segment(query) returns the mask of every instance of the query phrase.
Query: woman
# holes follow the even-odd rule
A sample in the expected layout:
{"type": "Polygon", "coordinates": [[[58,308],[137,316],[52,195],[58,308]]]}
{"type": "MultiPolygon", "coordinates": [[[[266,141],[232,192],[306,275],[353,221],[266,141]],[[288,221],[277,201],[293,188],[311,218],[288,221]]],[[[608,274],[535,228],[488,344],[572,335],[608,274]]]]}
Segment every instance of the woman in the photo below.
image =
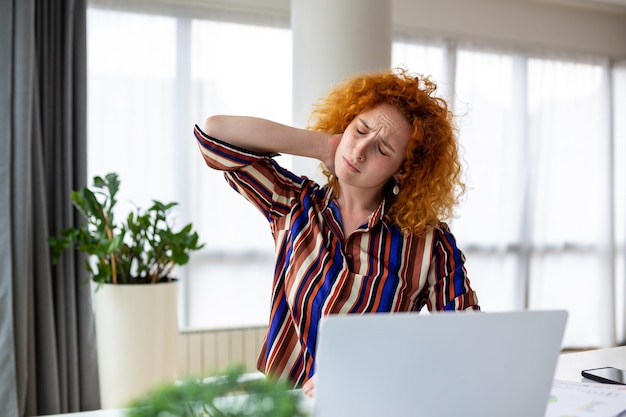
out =
{"type": "Polygon", "coordinates": [[[305,394],[313,396],[317,331],[320,317],[330,314],[418,311],[425,305],[430,310],[479,310],[478,301],[466,275],[464,257],[443,220],[450,217],[463,187],[457,144],[450,113],[444,100],[434,97],[436,86],[427,78],[414,77],[402,69],[355,77],[333,90],[314,110],[310,130],[299,129],[256,118],[224,116],[208,117],[202,130],[196,125],[195,135],[205,161],[211,168],[224,171],[229,184],[256,206],[269,221],[276,247],[276,266],[272,293],[270,323],[258,362],[259,370],[274,377],[287,379],[296,387],[304,385],[305,394]],[[282,168],[271,158],[279,152],[315,158],[322,162],[329,182],[323,186],[282,168]]]}

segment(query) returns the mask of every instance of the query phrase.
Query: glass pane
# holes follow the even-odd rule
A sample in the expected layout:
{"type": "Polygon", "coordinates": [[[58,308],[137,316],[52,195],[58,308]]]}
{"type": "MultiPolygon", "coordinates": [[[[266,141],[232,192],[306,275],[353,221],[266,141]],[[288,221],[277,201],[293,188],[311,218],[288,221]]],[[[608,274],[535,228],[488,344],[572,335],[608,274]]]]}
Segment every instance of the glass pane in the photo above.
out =
{"type": "Polygon", "coordinates": [[[523,80],[518,61],[514,56],[463,50],[459,50],[457,60],[455,104],[461,151],[466,164],[466,178],[467,192],[458,210],[458,218],[454,222],[454,229],[462,241],[475,245],[501,248],[519,242],[522,217],[523,191],[523,170],[525,161],[523,128],[524,116],[523,109],[524,99],[523,80]]]}
{"type": "Polygon", "coordinates": [[[176,20],[169,17],[109,11],[89,8],[88,16],[88,178],[114,171],[120,174],[121,183],[118,211],[123,216],[136,206],[145,207],[154,199],[170,201],[175,199],[176,180],[172,174],[173,168],[174,143],[172,139],[174,90],[176,54],[176,20]]]}
{"type": "MultiPolygon", "coordinates": [[[[207,168],[196,148],[190,156],[188,165],[191,215],[206,243],[205,252],[194,257],[190,263],[188,283],[188,325],[193,328],[260,325],[266,324],[269,316],[271,284],[273,277],[273,240],[267,220],[249,203],[228,186],[222,173],[207,168]]],[[[291,124],[291,32],[286,29],[199,20],[193,20],[191,32],[191,68],[190,111],[195,119],[191,122],[201,125],[205,117],[216,114],[231,114],[261,117],[287,124],[291,124]]],[[[289,157],[279,157],[280,163],[289,169],[291,161],[289,157]]]]}
{"type": "MultiPolygon", "coordinates": [[[[273,243],[267,221],[248,203],[227,186],[222,175],[205,166],[193,138],[193,125],[211,114],[226,113],[264,117],[284,123],[291,121],[291,36],[289,30],[267,27],[114,11],[90,8],[88,12],[88,71],[89,105],[88,124],[89,146],[88,153],[89,177],[113,171],[120,173],[122,183],[118,210],[123,216],[136,205],[144,207],[153,199],[180,202],[179,222],[192,220],[206,246],[202,252],[194,254],[187,269],[175,272],[183,280],[181,324],[192,327],[255,325],[266,322],[273,271],[273,243]]],[[[282,163],[289,167],[290,160],[283,157],[282,163]]]]}
{"type": "Polygon", "coordinates": [[[568,322],[564,338],[564,345],[581,347],[602,346],[608,347],[612,342],[608,337],[612,331],[613,320],[611,311],[607,310],[607,301],[612,295],[608,286],[598,285],[601,277],[600,271],[605,270],[607,258],[599,257],[596,253],[584,251],[565,253],[537,253],[532,257],[530,267],[531,283],[529,296],[531,309],[564,309],[568,311],[568,322]]]}
{"type": "Polygon", "coordinates": [[[528,120],[532,167],[531,176],[531,187],[536,190],[532,203],[533,209],[532,238],[536,245],[557,245],[570,244],[595,245],[607,238],[610,221],[609,188],[610,182],[608,112],[606,69],[599,65],[538,59],[530,59],[528,65],[528,120]]]}
{"type": "Polygon", "coordinates": [[[508,311],[516,308],[519,304],[519,284],[516,279],[519,262],[519,254],[502,252],[492,253],[488,251],[470,250],[464,252],[467,258],[466,265],[472,288],[476,291],[481,309],[486,312],[501,311],[508,311]]]}
{"type": "Polygon", "coordinates": [[[448,81],[446,72],[445,51],[444,46],[422,44],[418,43],[402,41],[395,41],[392,45],[392,67],[402,67],[413,73],[429,76],[438,85],[438,95],[442,97],[447,97],[449,89],[448,81]]]}
{"type": "Polygon", "coordinates": [[[530,267],[530,307],[539,309],[552,308],[566,308],[570,313],[564,342],[570,346],[609,346],[613,341],[614,311],[613,307],[614,291],[610,252],[611,203],[610,192],[610,150],[607,67],[599,64],[541,59],[530,59],[528,63],[528,141],[530,153],[530,238],[534,251],[530,267]]]}
{"type": "MultiPolygon", "coordinates": [[[[201,124],[205,117],[216,114],[232,114],[261,117],[287,124],[291,123],[291,35],[289,30],[248,25],[195,20],[192,27],[192,57],[191,66],[192,82],[190,107],[195,115],[194,123],[201,124]]],[[[213,171],[204,165],[199,152],[191,155],[189,167],[193,193],[192,214],[203,235],[207,237],[207,250],[224,251],[273,253],[273,242],[267,220],[250,204],[226,185],[222,173],[213,171]]],[[[281,163],[289,168],[289,159],[282,159],[281,163]]]]}
{"type": "Polygon", "coordinates": [[[191,75],[193,82],[192,109],[198,120],[215,113],[246,115],[266,118],[285,124],[291,124],[292,76],[291,30],[287,29],[200,20],[194,20],[192,26],[192,56],[191,75]]]}
{"type": "Polygon", "coordinates": [[[219,261],[199,257],[189,266],[188,283],[189,287],[188,304],[189,321],[186,327],[190,329],[220,328],[231,327],[266,325],[269,319],[271,292],[271,285],[274,267],[272,258],[266,260],[254,258],[244,259],[224,259],[219,261]]]}

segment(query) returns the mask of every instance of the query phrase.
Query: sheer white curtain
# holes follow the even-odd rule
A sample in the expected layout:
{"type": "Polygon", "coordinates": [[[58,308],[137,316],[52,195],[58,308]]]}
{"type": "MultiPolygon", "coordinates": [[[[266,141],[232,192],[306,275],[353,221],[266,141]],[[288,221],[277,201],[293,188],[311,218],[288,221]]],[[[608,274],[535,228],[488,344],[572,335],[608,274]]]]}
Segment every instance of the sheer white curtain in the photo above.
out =
{"type": "Polygon", "coordinates": [[[467,164],[466,170],[468,191],[459,210],[460,217],[453,225],[460,239],[467,242],[468,264],[484,310],[507,310],[513,308],[523,308],[525,303],[524,286],[525,275],[517,255],[520,245],[520,235],[523,231],[522,217],[524,196],[523,170],[526,166],[523,145],[524,124],[523,99],[518,93],[519,65],[518,57],[508,54],[496,54],[462,50],[457,55],[456,86],[456,112],[459,118],[460,141],[467,164]]]}
{"type": "Polygon", "coordinates": [[[428,76],[437,84],[437,95],[441,97],[448,98],[451,93],[450,76],[450,63],[447,58],[446,49],[441,41],[416,38],[406,35],[401,36],[397,35],[392,45],[392,68],[401,67],[405,68],[411,72],[428,76]]]}
{"type": "Polygon", "coordinates": [[[88,168],[89,178],[112,171],[119,172],[121,179],[120,213],[126,213],[134,204],[144,207],[153,199],[173,200],[177,186],[175,177],[172,173],[173,157],[177,143],[171,140],[174,122],[176,66],[176,19],[171,17],[120,12],[88,8],[88,168]]]}
{"type": "Polygon", "coordinates": [[[614,299],[614,280],[611,233],[612,223],[610,109],[608,77],[608,62],[578,62],[535,58],[528,61],[528,141],[530,148],[530,213],[530,289],[529,308],[565,308],[570,312],[565,342],[574,345],[608,346],[614,343],[615,320],[614,299]]]}
{"type": "MultiPolygon", "coordinates": [[[[217,327],[263,324],[267,322],[272,270],[273,243],[266,220],[227,186],[222,175],[204,166],[193,137],[193,126],[211,114],[228,113],[264,117],[285,123],[291,121],[291,38],[289,30],[279,25],[268,26],[267,19],[256,25],[254,17],[246,16],[246,24],[197,19],[183,13],[159,15],[152,6],[149,14],[91,7],[88,12],[88,83],[89,93],[88,126],[88,178],[112,171],[118,172],[122,180],[118,213],[123,216],[136,205],[144,207],[153,199],[181,202],[174,221],[182,223],[192,221],[206,245],[204,250],[194,255],[189,266],[176,272],[183,281],[181,296],[181,326],[186,327],[217,327]]],[[[283,163],[288,166],[290,161],[284,158],[283,163]]]]}
{"type": "Polygon", "coordinates": [[[461,152],[464,162],[468,189],[457,212],[457,218],[449,221],[461,247],[467,253],[470,278],[479,295],[481,306],[487,311],[518,309],[525,307],[524,279],[518,254],[522,224],[520,220],[523,209],[523,183],[520,175],[525,165],[523,155],[524,98],[518,96],[519,84],[514,82],[519,76],[520,58],[509,54],[456,50],[455,43],[428,46],[431,51],[427,56],[425,47],[419,52],[420,45],[394,45],[394,62],[410,63],[409,69],[429,74],[430,67],[423,71],[423,61],[418,57],[435,56],[439,58],[431,74],[435,81],[442,80],[444,86],[456,86],[455,90],[448,93],[457,98],[450,103],[453,107],[460,136],[461,152]]]}
{"type": "Polygon", "coordinates": [[[564,344],[575,346],[610,345],[613,340],[612,272],[610,252],[611,202],[609,194],[610,178],[606,64],[591,64],[463,51],[459,55],[457,93],[474,108],[468,116],[477,129],[463,127],[460,132],[463,143],[469,149],[470,185],[476,184],[480,191],[472,190],[460,223],[463,236],[474,242],[478,235],[484,244],[485,235],[504,256],[488,256],[486,262],[492,266],[489,288],[481,288],[486,296],[485,309],[490,301],[501,296],[490,287],[498,288],[501,280],[514,282],[505,286],[516,302],[512,305],[533,308],[565,308],[571,313],[564,344]],[[487,78],[470,80],[466,75],[476,71],[487,78]],[[474,66],[465,61],[480,56],[486,59],[474,66]],[[491,92],[490,105],[480,105],[488,94],[485,89],[491,92]],[[500,98],[505,105],[492,106],[500,98]],[[507,114],[493,112],[496,107],[507,114]],[[497,66],[495,59],[506,64],[497,66]]]}
{"type": "Polygon", "coordinates": [[[409,68],[417,72],[433,71],[433,78],[453,88],[453,102],[466,169],[467,192],[451,224],[459,243],[466,253],[470,277],[485,311],[562,308],[569,310],[570,317],[564,343],[570,347],[609,346],[623,336],[625,198],[624,169],[624,121],[617,116],[611,129],[611,115],[624,114],[623,68],[617,65],[612,78],[609,62],[588,57],[534,56],[522,52],[496,50],[492,48],[459,46],[452,42],[433,46],[415,45],[413,40],[402,40],[409,45],[394,45],[394,62],[410,63],[409,68]],[[615,104],[611,108],[611,87],[615,104]],[[432,56],[438,64],[432,68],[432,56]]]}
{"type": "MultiPolygon", "coordinates": [[[[207,245],[205,252],[195,257],[189,271],[189,327],[258,325],[266,324],[269,316],[269,303],[273,269],[273,241],[267,221],[260,213],[227,186],[222,174],[208,169],[194,148],[194,155],[189,160],[190,199],[191,215],[205,238],[207,245]]],[[[207,116],[214,114],[236,114],[262,117],[286,124],[291,124],[291,32],[287,29],[194,20],[192,26],[192,47],[190,100],[194,119],[188,124],[199,123],[207,116]]],[[[290,159],[281,156],[281,163],[289,168],[290,159]]]]}
{"type": "Polygon", "coordinates": [[[568,346],[608,346],[614,342],[613,272],[611,231],[612,217],[611,178],[607,63],[529,57],[515,54],[462,49],[458,52],[456,78],[457,114],[463,106],[468,110],[461,119],[460,138],[468,163],[468,196],[460,211],[461,216],[454,225],[460,239],[468,243],[468,262],[485,310],[565,308],[570,314],[564,343],[568,346]]]}
{"type": "Polygon", "coordinates": [[[613,135],[615,139],[613,152],[614,182],[613,187],[615,194],[615,210],[614,214],[615,224],[616,260],[616,289],[615,287],[617,318],[617,340],[623,342],[626,338],[626,118],[621,115],[626,115],[626,60],[614,64],[613,77],[613,85],[612,96],[614,105],[613,118],[613,135]]]}

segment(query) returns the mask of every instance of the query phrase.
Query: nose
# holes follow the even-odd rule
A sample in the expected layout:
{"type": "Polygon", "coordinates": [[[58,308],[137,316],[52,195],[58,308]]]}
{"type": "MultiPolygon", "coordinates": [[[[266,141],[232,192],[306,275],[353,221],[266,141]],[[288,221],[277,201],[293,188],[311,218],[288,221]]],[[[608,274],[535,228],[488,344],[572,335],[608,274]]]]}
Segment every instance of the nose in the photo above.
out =
{"type": "Polygon", "coordinates": [[[353,150],[353,155],[356,160],[360,162],[361,162],[365,161],[367,152],[367,150],[370,146],[372,141],[368,138],[364,138],[356,143],[353,150]]]}

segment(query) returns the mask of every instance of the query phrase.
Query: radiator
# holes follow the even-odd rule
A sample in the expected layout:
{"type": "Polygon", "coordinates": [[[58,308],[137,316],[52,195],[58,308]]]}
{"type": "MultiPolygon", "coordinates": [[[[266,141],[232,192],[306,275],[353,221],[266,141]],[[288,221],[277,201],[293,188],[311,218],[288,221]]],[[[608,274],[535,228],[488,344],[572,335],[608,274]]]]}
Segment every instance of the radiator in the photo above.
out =
{"type": "Polygon", "coordinates": [[[177,364],[177,378],[194,377],[207,377],[222,372],[232,365],[243,365],[246,372],[256,372],[256,361],[263,342],[267,326],[253,327],[198,330],[183,331],[179,332],[179,342],[177,348],[178,359],[177,364]]]}

